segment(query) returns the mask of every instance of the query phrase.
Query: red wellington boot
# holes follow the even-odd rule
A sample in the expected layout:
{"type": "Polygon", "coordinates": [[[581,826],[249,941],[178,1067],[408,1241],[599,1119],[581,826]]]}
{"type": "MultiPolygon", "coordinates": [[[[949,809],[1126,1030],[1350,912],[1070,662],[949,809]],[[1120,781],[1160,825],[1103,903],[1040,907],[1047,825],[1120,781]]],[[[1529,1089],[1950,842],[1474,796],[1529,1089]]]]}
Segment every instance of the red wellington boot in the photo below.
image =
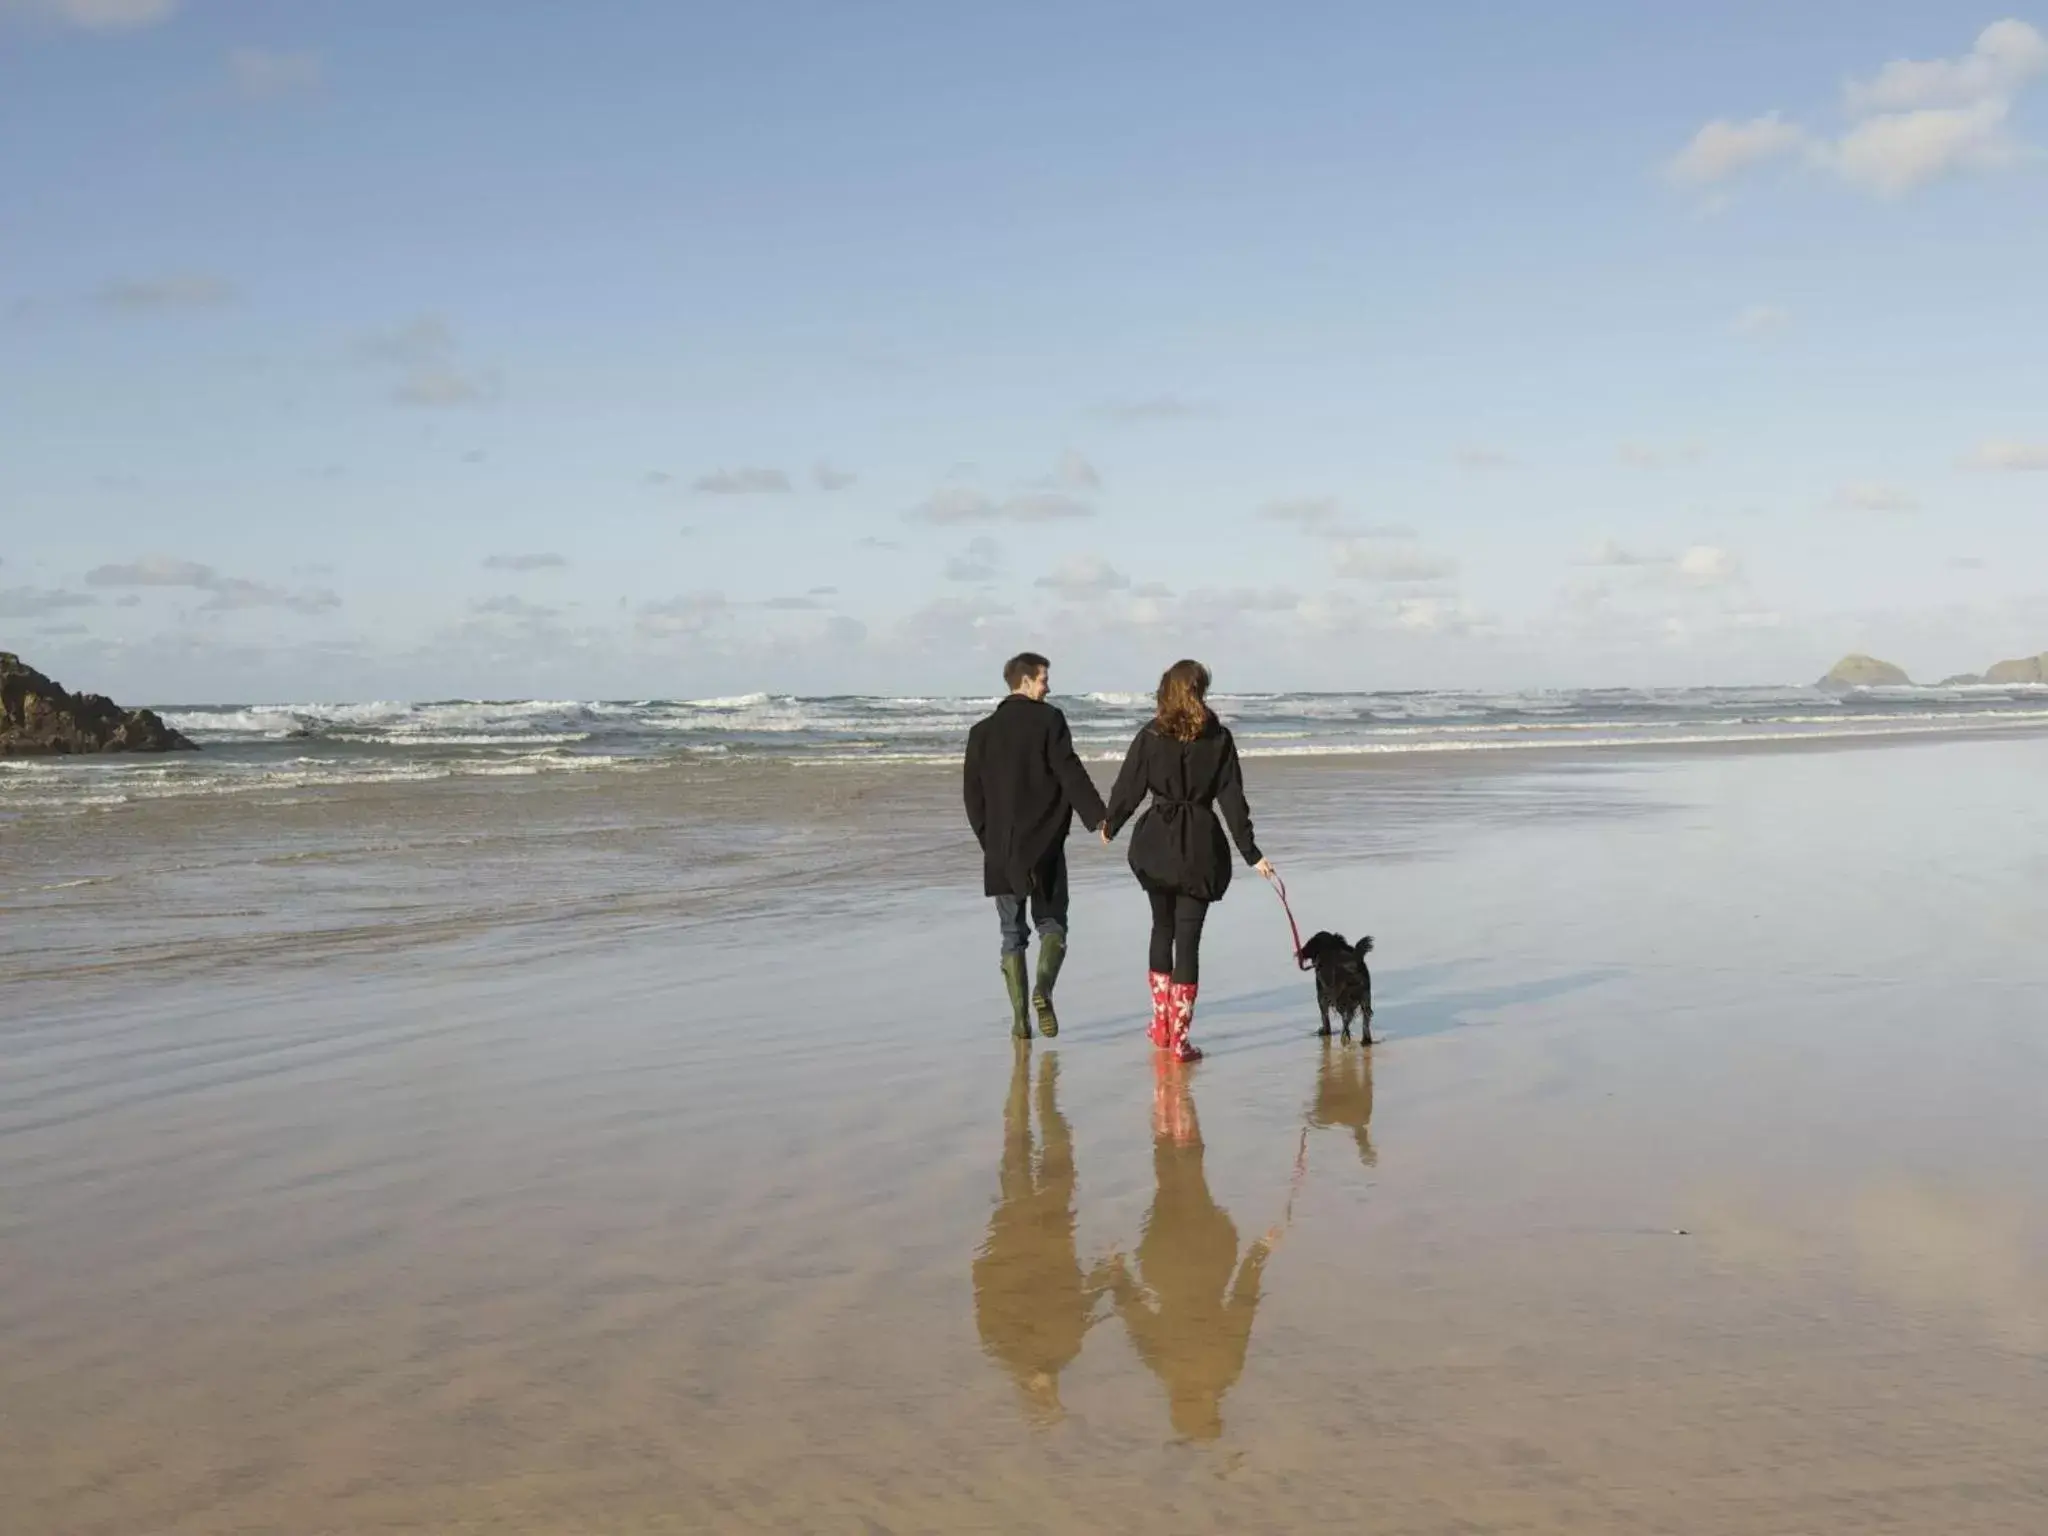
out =
{"type": "Polygon", "coordinates": [[[1171,1045],[1171,978],[1168,972],[1148,971],[1148,981],[1152,1007],[1152,1015],[1148,1033],[1150,1041],[1156,1048],[1165,1049],[1171,1045]]]}
{"type": "Polygon", "coordinates": [[[1198,991],[1198,983],[1172,983],[1170,987],[1171,1031],[1170,1049],[1175,1059],[1182,1062],[1200,1061],[1204,1053],[1189,1040],[1198,991]]]}

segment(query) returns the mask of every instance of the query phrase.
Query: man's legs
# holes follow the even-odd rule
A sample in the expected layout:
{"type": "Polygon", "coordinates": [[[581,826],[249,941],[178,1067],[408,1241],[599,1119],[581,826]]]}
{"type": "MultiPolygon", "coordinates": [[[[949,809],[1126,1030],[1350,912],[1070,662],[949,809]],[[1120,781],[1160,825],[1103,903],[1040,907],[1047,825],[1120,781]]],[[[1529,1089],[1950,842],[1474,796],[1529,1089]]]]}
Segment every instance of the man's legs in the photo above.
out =
{"type": "Polygon", "coordinates": [[[1029,933],[1026,917],[1026,899],[1004,893],[995,898],[1002,939],[1001,966],[1013,1014],[1013,1038],[1030,1039],[1029,1001],[1026,971],[1026,951],[1029,933]]]}
{"type": "Polygon", "coordinates": [[[1038,962],[1032,1000],[1041,1032],[1048,1038],[1056,1037],[1060,1026],[1052,1005],[1052,993],[1065,957],[1069,900],[1068,877],[1064,843],[1056,845],[1034,875],[1030,911],[1040,938],[1038,962]]]}

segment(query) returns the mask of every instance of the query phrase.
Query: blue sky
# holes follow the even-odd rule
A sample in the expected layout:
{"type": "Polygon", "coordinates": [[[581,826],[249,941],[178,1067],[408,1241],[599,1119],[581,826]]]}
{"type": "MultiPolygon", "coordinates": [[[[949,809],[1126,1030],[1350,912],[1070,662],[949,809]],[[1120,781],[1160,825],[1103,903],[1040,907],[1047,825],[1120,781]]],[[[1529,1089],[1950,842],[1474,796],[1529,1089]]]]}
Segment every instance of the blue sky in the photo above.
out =
{"type": "Polygon", "coordinates": [[[2048,645],[2048,15],[1925,3],[1498,6],[396,4],[396,0],[0,0],[0,640],[69,682],[148,700],[985,691],[1004,655],[1028,644],[1054,653],[1060,687],[1137,688],[1180,653],[1205,656],[1227,688],[1593,685],[1808,680],[1853,647],[1934,677],[2048,645]]]}

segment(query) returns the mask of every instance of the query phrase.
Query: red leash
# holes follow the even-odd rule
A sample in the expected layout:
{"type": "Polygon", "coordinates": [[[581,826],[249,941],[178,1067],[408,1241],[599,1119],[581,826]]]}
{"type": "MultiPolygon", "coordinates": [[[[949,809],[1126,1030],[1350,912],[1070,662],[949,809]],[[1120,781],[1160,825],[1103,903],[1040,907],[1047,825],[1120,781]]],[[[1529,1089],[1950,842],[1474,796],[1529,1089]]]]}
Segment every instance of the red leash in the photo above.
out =
{"type": "Polygon", "coordinates": [[[1297,925],[1289,903],[1285,885],[1276,868],[1272,877],[1272,884],[1281,902],[1289,924],[1293,942],[1295,958],[1300,969],[1307,971],[1314,969],[1313,963],[1301,958],[1302,943],[1297,925]]]}

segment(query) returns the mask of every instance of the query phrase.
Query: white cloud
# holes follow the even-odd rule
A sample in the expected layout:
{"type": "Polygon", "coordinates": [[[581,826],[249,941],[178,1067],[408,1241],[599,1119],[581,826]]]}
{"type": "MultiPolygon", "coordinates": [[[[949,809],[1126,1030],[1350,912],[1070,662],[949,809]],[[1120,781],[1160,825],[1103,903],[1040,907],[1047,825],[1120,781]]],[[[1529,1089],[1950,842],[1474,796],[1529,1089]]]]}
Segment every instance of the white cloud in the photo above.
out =
{"type": "Polygon", "coordinates": [[[1899,196],[1941,176],[1958,170],[1995,170],[2018,163],[2024,152],[2005,130],[2010,105],[2003,101],[1986,101],[1964,108],[1932,109],[1874,117],[1854,127],[1838,141],[1817,151],[1818,160],[1854,185],[1883,196],[1899,196]]]}
{"type": "Polygon", "coordinates": [[[142,29],[168,20],[178,10],[179,0],[7,0],[3,8],[14,13],[49,20],[91,31],[110,32],[142,29]]]}
{"type": "MultiPolygon", "coordinates": [[[[1678,585],[1697,588],[1713,588],[1734,585],[1742,580],[1743,565],[1739,556],[1720,546],[1697,544],[1689,547],[1676,556],[1634,549],[1608,539],[1596,544],[1578,564],[1601,569],[1637,572],[1637,586],[1648,589],[1678,585]]],[[[1604,608],[1614,593],[1604,581],[1569,588],[1567,599],[1569,605],[1586,613],[1604,608]]]]}
{"type": "Polygon", "coordinates": [[[1468,632],[1475,627],[1475,616],[1460,599],[1433,596],[1402,598],[1397,602],[1393,614],[1393,623],[1397,628],[1415,632],[1435,634],[1444,633],[1456,634],[1468,632]]]}
{"type": "Polygon", "coordinates": [[[787,473],[777,468],[744,467],[736,470],[719,470],[699,477],[693,484],[693,490],[699,494],[727,495],[786,494],[792,492],[793,486],[787,473]]]}
{"type": "Polygon", "coordinates": [[[453,407],[482,403],[499,394],[501,382],[495,370],[472,368],[464,363],[452,329],[441,316],[423,315],[396,330],[367,336],[358,343],[357,354],[363,361],[395,372],[393,399],[402,404],[427,408],[453,407]]]}
{"type": "Polygon", "coordinates": [[[1896,514],[1910,513],[1919,510],[1921,502],[1909,491],[1899,486],[1875,482],[1855,482],[1840,487],[1833,496],[1831,505],[1839,511],[1896,514]]]}
{"type": "Polygon", "coordinates": [[[1364,525],[1348,523],[1343,518],[1341,504],[1332,497],[1302,497],[1268,502],[1258,513],[1259,520],[1292,525],[1306,536],[1334,539],[1408,539],[1414,537],[1413,528],[1396,524],[1364,525]]]}
{"type": "Polygon", "coordinates": [[[279,52],[253,47],[240,47],[230,51],[227,59],[229,74],[236,90],[243,98],[253,101],[277,100],[318,90],[322,82],[322,65],[316,54],[279,52]]]}
{"type": "Polygon", "coordinates": [[[1734,328],[1739,334],[1757,338],[1765,338],[1781,334],[1789,328],[1792,320],[1791,311],[1778,306],[1759,304],[1747,307],[1736,318],[1734,328]]]}
{"type": "Polygon", "coordinates": [[[1624,466],[1641,469],[1656,469],[1698,463],[1704,456],[1704,447],[1696,442],[1668,445],[1656,445],[1637,442],[1624,442],[1618,448],[1617,457],[1624,466]]]}
{"type": "Polygon", "coordinates": [[[2008,99],[2048,70],[2048,39],[2024,21],[2009,19],[1991,24],[1980,33],[1971,52],[1958,59],[1897,60],[1887,64],[1872,80],[1850,82],[1845,89],[1845,103],[1852,116],[1974,105],[1990,100],[2008,99]]]}
{"type": "Polygon", "coordinates": [[[1804,130],[1784,120],[1780,113],[1773,112],[1741,122],[1720,119],[1707,123],[1666,166],[1667,177],[1680,185],[1700,187],[1716,184],[1757,165],[1795,152],[1807,142],[1804,130]]]}
{"type": "Polygon", "coordinates": [[[1098,470],[1088,459],[1077,451],[1069,450],[1062,457],[1057,472],[1058,484],[1069,490],[1080,491],[1100,489],[1102,481],[1098,470]]]}
{"type": "Polygon", "coordinates": [[[209,594],[204,611],[236,611],[258,608],[279,608],[306,614],[325,612],[341,606],[341,599],[330,590],[316,589],[294,592],[241,578],[225,576],[210,565],[153,555],[134,562],[102,565],[88,572],[84,580],[90,586],[176,588],[202,591],[209,594]]]}
{"type": "Polygon", "coordinates": [[[773,611],[817,611],[827,606],[816,596],[808,594],[778,596],[766,600],[760,605],[765,609],[773,611]]]}
{"type": "Polygon", "coordinates": [[[1415,549],[1389,549],[1354,540],[1338,544],[1332,566],[1335,574],[1349,579],[1390,584],[1405,584],[1440,581],[1455,576],[1459,563],[1450,557],[1433,555],[1415,549]]]}
{"type": "Polygon", "coordinates": [[[1694,545],[1685,550],[1675,565],[1680,578],[1690,585],[1702,587],[1718,587],[1733,584],[1742,578],[1742,561],[1726,548],[1707,545],[1694,545]]]}
{"type": "Polygon", "coordinates": [[[185,273],[145,279],[116,280],[103,285],[95,296],[104,308],[139,313],[222,306],[235,298],[234,287],[221,278],[205,274],[185,273]]]}
{"type": "Polygon", "coordinates": [[[88,584],[102,586],[188,587],[203,588],[217,576],[212,567],[194,562],[176,560],[161,556],[150,556],[134,562],[102,565],[89,572],[85,578],[88,584]]]}
{"type": "Polygon", "coordinates": [[[827,462],[821,461],[814,466],[812,473],[813,482],[821,491],[834,492],[856,484],[857,476],[852,473],[838,469],[827,462]]]}
{"type": "Polygon", "coordinates": [[[1774,113],[1739,123],[1721,119],[1706,125],[1666,168],[1668,177],[1683,185],[1702,187],[1719,183],[1769,160],[1803,150],[1807,162],[1862,190],[1894,198],[1953,172],[2003,170],[2039,156],[2011,136],[2007,126],[2016,96],[2048,71],[2048,39],[2026,22],[2008,19],[1984,28],[1970,53],[1957,59],[1895,60],[1869,80],[1851,82],[1845,89],[1845,105],[1853,125],[1837,138],[1812,133],[1774,113]]]}
{"type": "Polygon", "coordinates": [[[946,562],[944,574],[949,581],[976,583],[992,580],[1000,573],[1001,549],[994,539],[979,537],[970,542],[965,551],[946,562]]]}
{"type": "Polygon", "coordinates": [[[2048,442],[2033,442],[1993,439],[1981,443],[1963,459],[1965,467],[1982,470],[2014,472],[2048,472],[2048,442]]]}
{"type": "Polygon", "coordinates": [[[569,562],[565,557],[556,552],[491,555],[482,562],[485,569],[511,572],[529,572],[565,568],[569,562]]]}
{"type": "Polygon", "coordinates": [[[533,603],[519,596],[510,594],[490,597],[472,604],[472,611],[478,615],[500,617],[530,621],[551,619],[558,613],[559,609],[533,603]]]}
{"type": "Polygon", "coordinates": [[[911,520],[943,526],[996,521],[1000,515],[998,504],[985,493],[971,487],[949,484],[940,488],[906,515],[911,520]]]}
{"type": "Polygon", "coordinates": [[[1010,498],[1002,504],[1001,514],[1004,520],[1023,523],[1038,523],[1090,517],[1094,516],[1094,507],[1064,492],[1027,492],[1010,498]]]}
{"type": "Polygon", "coordinates": [[[1006,522],[1029,524],[1087,518],[1096,515],[1092,505],[1059,491],[1029,491],[1000,501],[970,486],[950,485],[942,487],[906,514],[907,520],[945,526],[1006,522]]]}
{"type": "Polygon", "coordinates": [[[723,593],[712,590],[701,590],[670,599],[643,605],[636,613],[635,628],[645,639],[664,639],[700,635],[729,615],[731,605],[723,593]]]}
{"type": "Polygon", "coordinates": [[[41,617],[80,607],[96,605],[100,600],[92,595],[65,591],[19,587],[0,591],[0,619],[25,619],[41,617]]]}
{"type": "Polygon", "coordinates": [[[1581,563],[1589,566],[1612,568],[1638,568],[1672,564],[1672,556],[1646,553],[1629,549],[1608,538],[1596,544],[1581,563]]]}
{"type": "Polygon", "coordinates": [[[1099,556],[1080,556],[1067,559],[1052,573],[1039,579],[1036,585],[1053,591],[1064,598],[1075,599],[1104,596],[1131,587],[1130,579],[1099,556]]]}

